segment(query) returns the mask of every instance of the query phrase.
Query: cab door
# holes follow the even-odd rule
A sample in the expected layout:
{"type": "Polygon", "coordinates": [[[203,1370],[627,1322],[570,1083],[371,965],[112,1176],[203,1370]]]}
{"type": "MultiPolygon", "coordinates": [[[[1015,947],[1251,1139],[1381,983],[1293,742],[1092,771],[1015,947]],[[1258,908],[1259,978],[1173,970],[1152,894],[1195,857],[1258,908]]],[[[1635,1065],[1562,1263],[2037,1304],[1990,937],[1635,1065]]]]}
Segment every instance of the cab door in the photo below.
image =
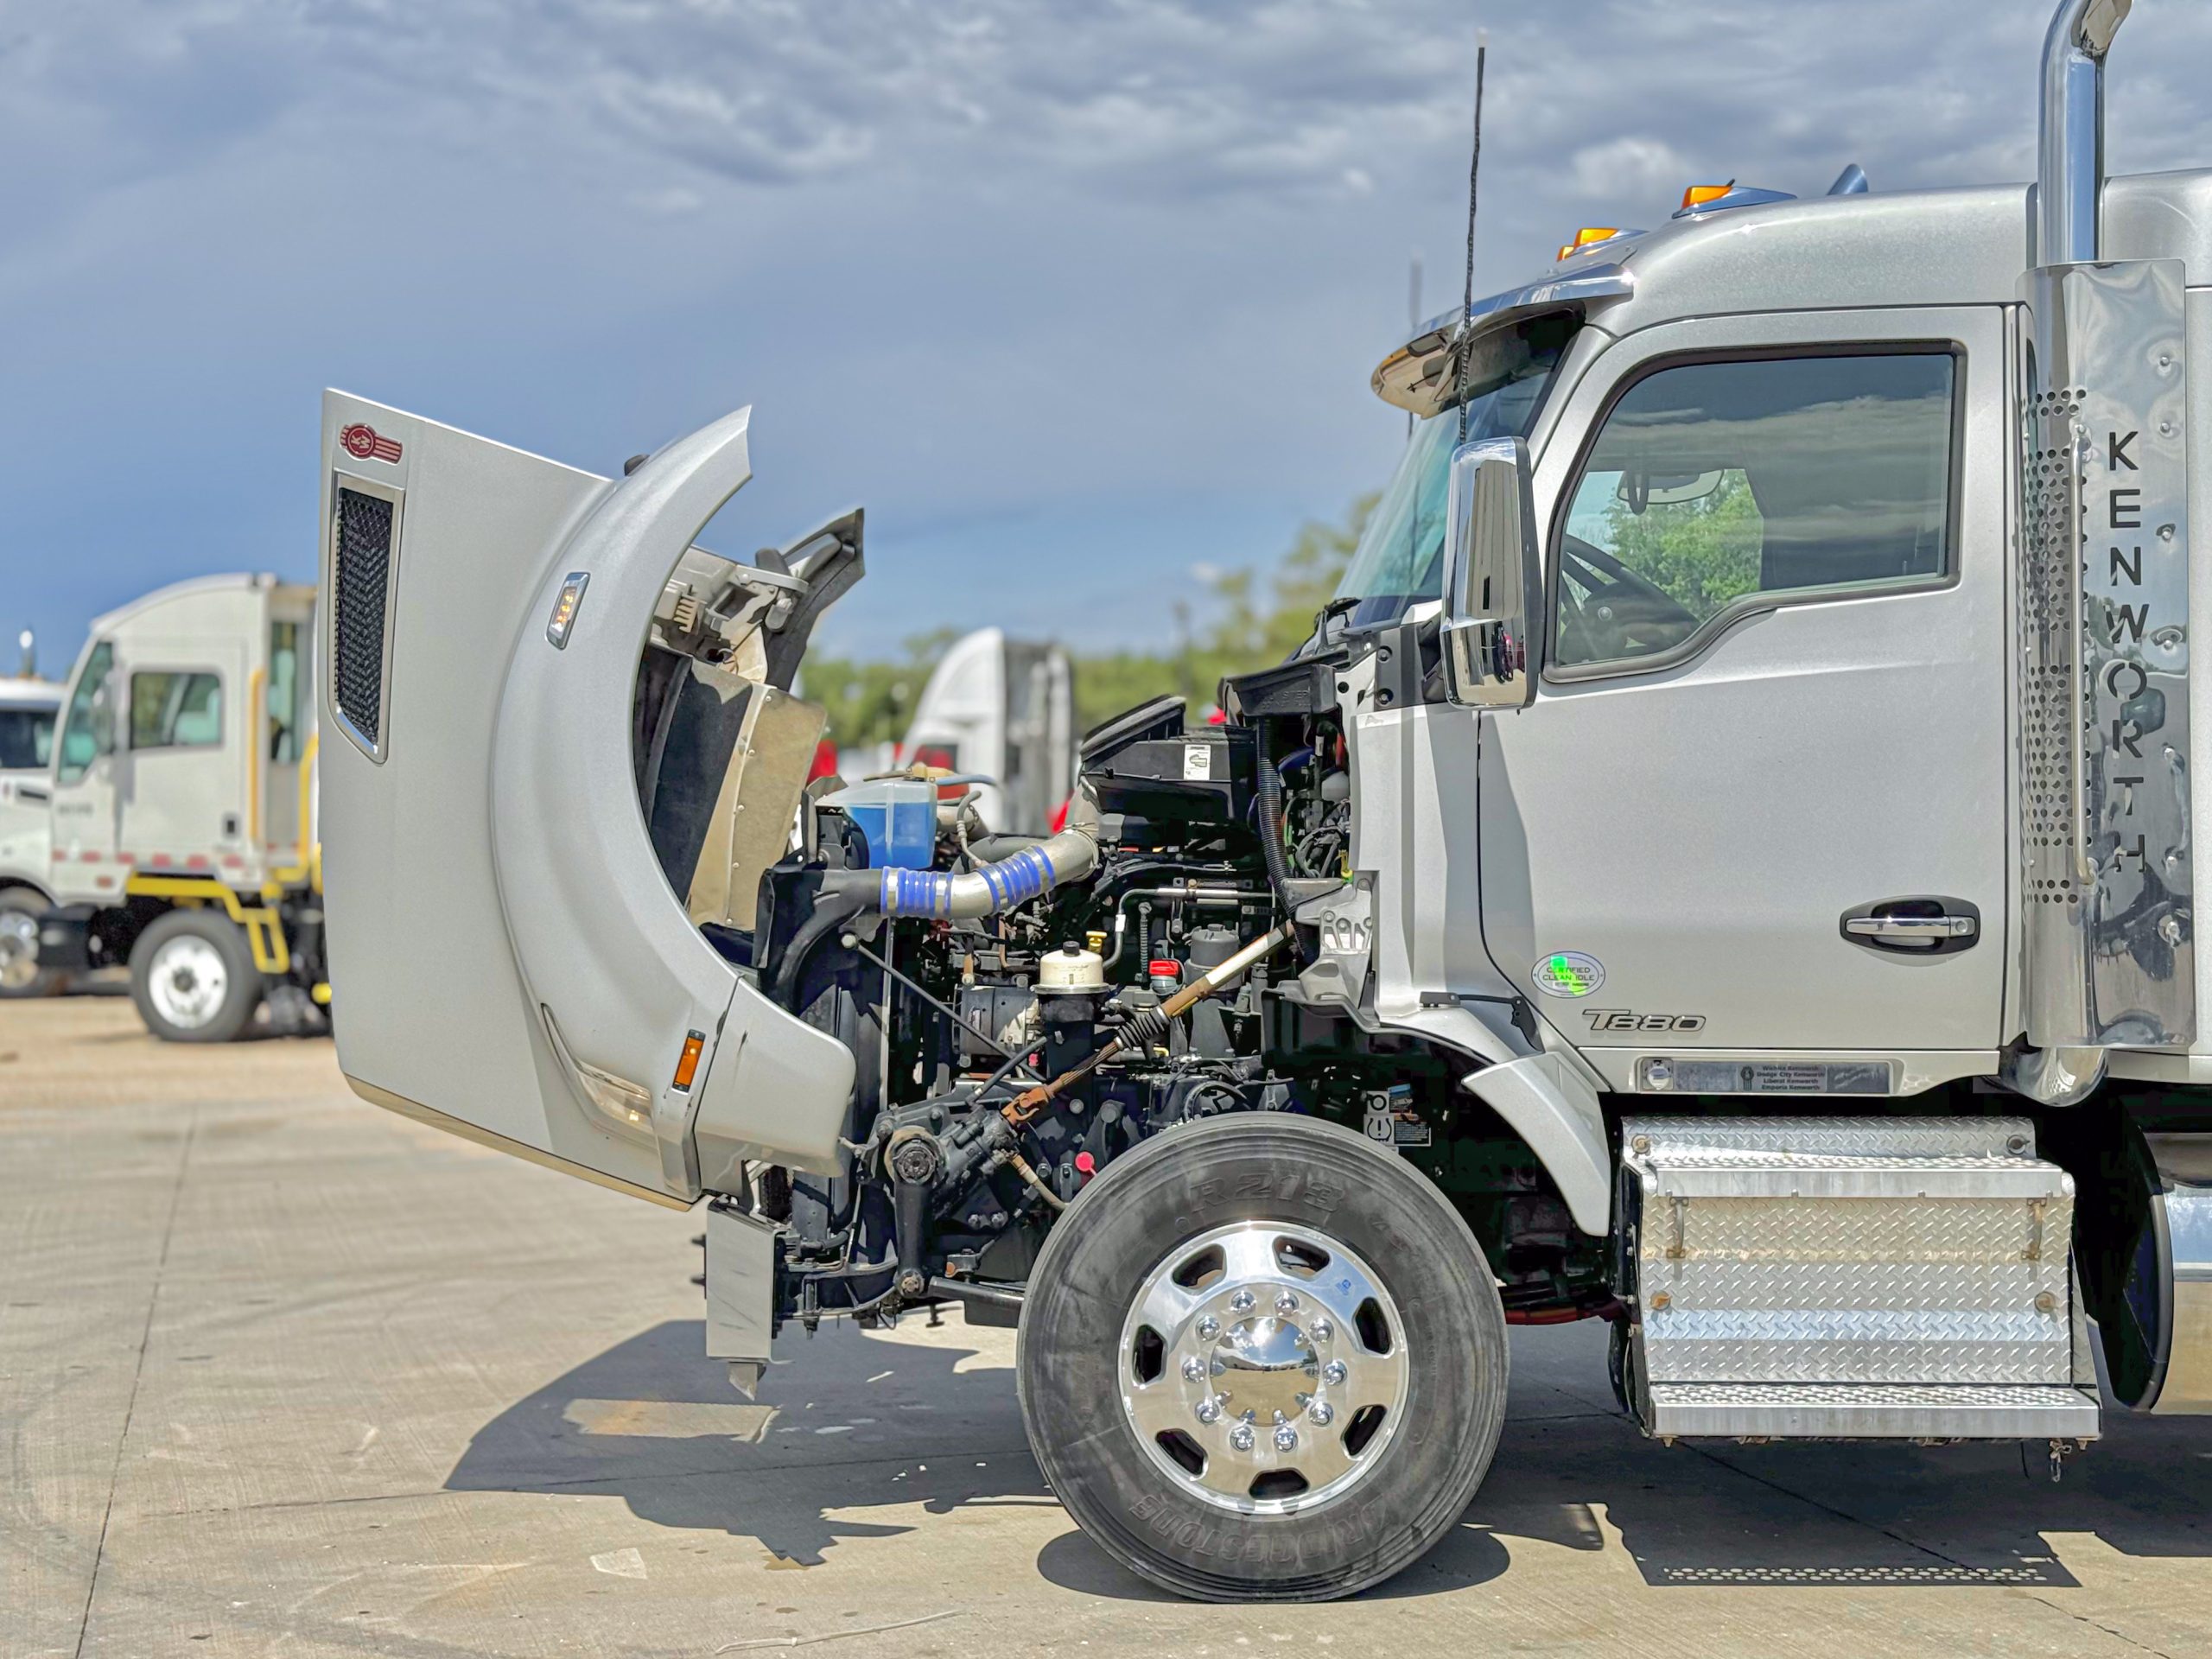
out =
{"type": "MultiPolygon", "coordinates": [[[[657,737],[640,713],[640,656],[661,628],[695,629],[707,613],[679,570],[706,522],[749,477],[747,410],[674,442],[616,482],[340,392],[325,395],[318,803],[334,1025],[340,1069],[364,1097],[446,1129],[639,1196],[683,1205],[707,1191],[743,1192],[747,1159],[836,1173],[855,1065],[849,1050],[771,1001],[692,922],[657,855],[639,800],[657,737]]],[[[849,560],[839,547],[760,577],[758,607],[778,631],[756,644],[766,680],[787,687],[811,616],[858,574],[856,513],[849,560]]],[[[813,753],[811,737],[788,756],[746,753],[745,764],[795,765],[792,804],[813,753]]],[[[693,779],[696,798],[721,800],[709,779],[693,779]]]]}
{"type": "Polygon", "coordinates": [[[112,902],[122,892],[123,871],[115,860],[118,810],[115,648],[112,639],[96,638],[89,642],[73,675],[54,742],[51,797],[50,889],[61,903],[112,902]]]}
{"type": "Polygon", "coordinates": [[[244,838],[248,711],[241,706],[245,655],[238,645],[210,639],[183,649],[155,647],[143,654],[129,653],[119,662],[118,842],[139,868],[217,874],[238,861],[244,838]]]}
{"type": "Polygon", "coordinates": [[[1620,1088],[1890,1092],[1986,1068],[2006,1027],[2008,884],[2005,359],[2003,313],[1991,308],[1714,319],[1652,327],[1606,348],[1573,388],[1536,471],[1551,607],[1539,693],[1527,709],[1484,717],[1479,797],[1484,942],[1497,966],[1620,1088]],[[1688,1073],[1681,1057],[1703,1051],[1732,1062],[1688,1073]]]}

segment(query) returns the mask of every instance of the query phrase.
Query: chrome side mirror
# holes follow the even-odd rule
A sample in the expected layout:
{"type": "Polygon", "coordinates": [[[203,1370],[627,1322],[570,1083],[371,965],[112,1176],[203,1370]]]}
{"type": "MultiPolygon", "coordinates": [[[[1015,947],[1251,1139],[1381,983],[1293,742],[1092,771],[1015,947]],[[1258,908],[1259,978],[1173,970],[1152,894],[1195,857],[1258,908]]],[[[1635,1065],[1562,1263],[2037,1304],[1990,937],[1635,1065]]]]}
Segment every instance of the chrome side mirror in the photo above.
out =
{"type": "Polygon", "coordinates": [[[1529,629],[1541,611],[1541,577],[1529,453],[1518,438],[1469,442],[1454,451],[1449,465],[1446,519],[1446,576],[1441,636],[1446,694],[1451,703],[1465,707],[1522,707],[1534,696],[1529,629]]]}

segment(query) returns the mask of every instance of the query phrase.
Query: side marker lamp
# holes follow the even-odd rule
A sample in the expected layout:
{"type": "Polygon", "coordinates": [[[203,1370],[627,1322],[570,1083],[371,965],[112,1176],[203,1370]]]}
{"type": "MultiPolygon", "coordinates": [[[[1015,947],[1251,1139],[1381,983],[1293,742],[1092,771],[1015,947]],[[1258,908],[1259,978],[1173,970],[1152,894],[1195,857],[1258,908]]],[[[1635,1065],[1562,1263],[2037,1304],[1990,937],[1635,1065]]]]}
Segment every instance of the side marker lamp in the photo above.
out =
{"type": "Polygon", "coordinates": [[[687,1093],[692,1089],[703,1047],[704,1035],[700,1030],[689,1031],[683,1046],[672,1080],[672,1088],[687,1093]]]}
{"type": "Polygon", "coordinates": [[[546,629],[547,640],[556,649],[564,649],[589,578],[589,572],[569,573],[563,581],[546,629]]]}

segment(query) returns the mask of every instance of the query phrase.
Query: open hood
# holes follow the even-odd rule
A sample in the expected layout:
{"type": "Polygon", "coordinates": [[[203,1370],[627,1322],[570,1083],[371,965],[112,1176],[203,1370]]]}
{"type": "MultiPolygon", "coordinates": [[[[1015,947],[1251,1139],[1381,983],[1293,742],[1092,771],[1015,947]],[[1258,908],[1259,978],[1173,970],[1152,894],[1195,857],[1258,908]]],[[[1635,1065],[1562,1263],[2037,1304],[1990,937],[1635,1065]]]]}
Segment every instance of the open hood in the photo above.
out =
{"type": "Polygon", "coordinates": [[[782,855],[823,717],[789,690],[814,622],[861,575],[861,514],[850,513],[748,567],[697,549],[700,530],[749,476],[747,410],[671,444],[613,481],[346,394],[327,393],[323,413],[322,709],[338,734],[321,755],[327,904],[340,1065],[358,1091],[378,1103],[628,1191],[682,1205],[707,1190],[742,1190],[744,1160],[836,1171],[855,1065],[847,1048],[761,996],[743,965],[757,867],[782,855]]]}

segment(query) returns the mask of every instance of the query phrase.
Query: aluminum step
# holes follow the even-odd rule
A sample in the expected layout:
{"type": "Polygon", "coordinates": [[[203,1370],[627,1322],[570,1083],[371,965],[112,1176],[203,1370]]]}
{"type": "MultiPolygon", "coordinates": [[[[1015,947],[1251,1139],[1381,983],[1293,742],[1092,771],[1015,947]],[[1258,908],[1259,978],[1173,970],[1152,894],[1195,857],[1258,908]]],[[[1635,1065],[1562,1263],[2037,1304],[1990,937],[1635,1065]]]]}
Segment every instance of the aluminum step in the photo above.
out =
{"type": "Polygon", "coordinates": [[[2063,1169],[2035,1156],[2032,1123],[2022,1117],[1966,1118],[1652,1116],[1624,1121],[1624,1226],[1633,1245],[1634,1370],[1649,1389],[1651,1433],[1791,1438],[2082,1438],[2095,1432],[2094,1374],[2069,1262],[2075,1184],[2063,1169]]]}
{"type": "Polygon", "coordinates": [[[1646,1431],[1657,1437],[1817,1440],[1900,1439],[1919,1440],[2090,1440],[2098,1434],[2099,1402],[2094,1391],[2073,1386],[1724,1383],[1650,1383],[1646,1431]]]}

